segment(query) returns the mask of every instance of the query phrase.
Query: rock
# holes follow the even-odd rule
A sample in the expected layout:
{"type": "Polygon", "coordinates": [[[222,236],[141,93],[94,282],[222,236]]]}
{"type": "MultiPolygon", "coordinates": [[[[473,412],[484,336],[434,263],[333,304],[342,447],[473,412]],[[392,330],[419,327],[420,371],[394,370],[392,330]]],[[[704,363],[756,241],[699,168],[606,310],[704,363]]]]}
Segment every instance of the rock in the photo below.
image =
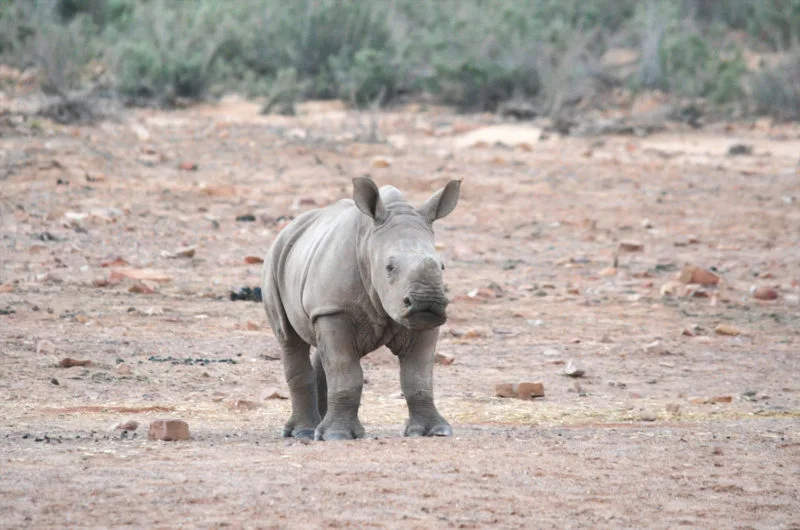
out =
{"type": "Polygon", "coordinates": [[[642,228],[647,229],[653,228],[654,226],[652,222],[648,219],[643,219],[641,222],[641,224],[642,228]]]}
{"type": "Polygon", "coordinates": [[[247,324],[247,329],[251,331],[256,331],[261,329],[261,327],[257,322],[253,321],[248,321],[247,324]]]}
{"type": "Polygon", "coordinates": [[[197,249],[196,245],[179,248],[172,252],[166,251],[162,251],[161,254],[162,257],[171,259],[184,258],[190,258],[194,257],[197,249]]]}
{"type": "Polygon", "coordinates": [[[132,431],[136,431],[140,425],[138,421],[132,420],[127,420],[129,421],[122,422],[115,425],[112,430],[132,431]]]}
{"type": "Polygon", "coordinates": [[[727,155],[731,156],[746,155],[753,155],[753,147],[749,145],[743,144],[734,144],[729,147],[727,155]]]}
{"type": "Polygon", "coordinates": [[[148,439],[154,441],[176,441],[187,440],[190,436],[188,423],[182,420],[173,419],[163,420],[154,420],[149,424],[148,435],[148,439]]]}
{"type": "Polygon", "coordinates": [[[607,334],[604,334],[600,339],[600,343],[608,344],[613,342],[612,338],[607,334]]]}
{"type": "Polygon", "coordinates": [[[550,357],[560,356],[561,354],[559,350],[555,349],[546,349],[542,351],[542,355],[550,357]]]}
{"type": "Polygon", "coordinates": [[[112,267],[126,267],[131,264],[125,260],[120,257],[115,258],[115,259],[101,263],[101,267],[105,268],[112,267]]]}
{"type": "Polygon", "coordinates": [[[670,280],[663,284],[659,289],[661,297],[670,296],[681,296],[685,291],[685,284],[679,281],[674,280],[670,280]]]}
{"type": "Polygon", "coordinates": [[[392,161],[389,157],[377,156],[372,159],[371,163],[372,167],[377,168],[387,168],[392,165],[392,161]]]}
{"type": "Polygon", "coordinates": [[[244,411],[256,410],[259,406],[259,404],[253,401],[242,399],[238,399],[231,402],[230,407],[235,410],[244,411]]]}
{"type": "Polygon", "coordinates": [[[245,256],[244,260],[246,264],[262,264],[264,261],[264,259],[260,257],[256,256],[245,256]]]}
{"type": "Polygon", "coordinates": [[[229,296],[231,301],[245,301],[262,302],[262,292],[260,287],[256,287],[252,288],[248,287],[241,287],[238,292],[230,291],[229,296]]]}
{"type": "Polygon", "coordinates": [[[451,354],[436,352],[435,355],[434,360],[436,364],[443,365],[447,366],[453,364],[455,357],[451,354]]]}
{"type": "Polygon", "coordinates": [[[598,272],[599,276],[603,277],[616,276],[619,270],[615,267],[607,267],[598,272]]]}
{"type": "Polygon", "coordinates": [[[774,288],[768,287],[763,286],[761,287],[755,287],[751,289],[752,296],[756,299],[764,301],[770,301],[778,299],[778,293],[774,288]]]}
{"type": "Polygon", "coordinates": [[[40,340],[37,344],[36,349],[36,353],[40,354],[49,355],[55,355],[57,351],[56,345],[52,342],[48,340],[40,340]]]}
{"type": "Polygon", "coordinates": [[[670,403],[666,404],[665,409],[667,413],[675,415],[679,414],[681,409],[681,405],[677,403],[670,403]]]}
{"type": "Polygon", "coordinates": [[[152,294],[157,291],[151,286],[144,282],[140,281],[132,285],[128,288],[128,292],[138,294],[152,294]]]}
{"type": "Polygon", "coordinates": [[[721,396],[716,396],[712,397],[709,401],[712,403],[731,403],[732,401],[732,396],[728,395],[719,395],[721,396]]]}
{"type": "Polygon", "coordinates": [[[530,126],[504,124],[506,125],[495,125],[481,128],[465,134],[455,139],[455,147],[461,149],[484,146],[492,146],[498,144],[514,147],[520,144],[526,144],[531,145],[537,143],[540,139],[543,131],[539,128],[530,126]]]}
{"type": "Polygon", "coordinates": [[[621,241],[618,247],[619,251],[624,252],[640,252],[644,250],[644,245],[641,243],[633,241],[621,241]]]}
{"type": "Polygon", "coordinates": [[[262,393],[262,400],[281,399],[288,399],[288,396],[280,390],[272,387],[267,387],[262,393]]]}
{"type": "Polygon", "coordinates": [[[71,358],[67,357],[60,360],[59,366],[63,368],[78,367],[88,366],[93,363],[89,360],[78,360],[71,358]]]}
{"type": "Polygon", "coordinates": [[[495,385],[495,396],[505,398],[512,398],[517,396],[515,385],[510,383],[501,383],[495,385]]]}
{"type": "Polygon", "coordinates": [[[179,169],[186,171],[196,171],[198,168],[198,164],[194,162],[188,161],[184,161],[179,164],[179,169]]]}
{"type": "Polygon", "coordinates": [[[719,324],[715,329],[715,333],[719,335],[730,336],[737,336],[742,334],[742,331],[735,327],[724,324],[719,324]]]}
{"type": "Polygon", "coordinates": [[[235,220],[238,222],[254,222],[257,220],[256,219],[255,215],[251,214],[244,214],[236,217],[235,220]]]}
{"type": "Polygon", "coordinates": [[[0,284],[0,293],[9,293],[14,291],[14,286],[11,284],[0,284]]]}
{"type": "Polygon", "coordinates": [[[639,414],[638,418],[640,421],[649,422],[653,422],[657,420],[658,418],[656,414],[652,412],[647,411],[643,411],[639,414]]]}
{"type": "Polygon", "coordinates": [[[712,272],[703,268],[694,265],[686,264],[682,270],[678,278],[679,281],[685,284],[698,284],[704,286],[717,285],[720,280],[719,276],[712,272]]]}
{"type": "Polygon", "coordinates": [[[579,378],[584,376],[585,372],[584,370],[577,367],[572,360],[569,360],[563,370],[564,375],[575,378],[579,378]]]}
{"type": "Polygon", "coordinates": [[[545,396],[544,388],[542,383],[523,382],[518,384],[516,390],[516,398],[526,400],[545,396]]]}
{"type": "Polygon", "coordinates": [[[709,403],[709,399],[705,397],[695,396],[693,396],[688,398],[688,402],[692,404],[698,405],[705,404],[709,403]]]}
{"type": "Polygon", "coordinates": [[[122,363],[118,365],[117,364],[116,371],[117,375],[124,376],[128,376],[132,375],[132,370],[129,365],[127,365],[123,363],[122,363]]]}
{"type": "Polygon", "coordinates": [[[652,355],[669,355],[669,350],[659,341],[653,341],[643,347],[644,353],[652,355]]]}

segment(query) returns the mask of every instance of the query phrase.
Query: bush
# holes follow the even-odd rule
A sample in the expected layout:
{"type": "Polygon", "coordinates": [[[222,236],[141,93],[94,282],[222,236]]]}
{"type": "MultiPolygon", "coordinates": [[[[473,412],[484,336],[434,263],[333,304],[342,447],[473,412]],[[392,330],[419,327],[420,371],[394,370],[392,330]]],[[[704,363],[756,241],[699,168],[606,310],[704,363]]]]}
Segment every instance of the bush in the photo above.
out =
{"type": "Polygon", "coordinates": [[[752,84],[755,103],[755,112],[762,114],[768,114],[781,120],[800,120],[800,51],[795,51],[784,63],[773,69],[754,75],[752,84]]]}

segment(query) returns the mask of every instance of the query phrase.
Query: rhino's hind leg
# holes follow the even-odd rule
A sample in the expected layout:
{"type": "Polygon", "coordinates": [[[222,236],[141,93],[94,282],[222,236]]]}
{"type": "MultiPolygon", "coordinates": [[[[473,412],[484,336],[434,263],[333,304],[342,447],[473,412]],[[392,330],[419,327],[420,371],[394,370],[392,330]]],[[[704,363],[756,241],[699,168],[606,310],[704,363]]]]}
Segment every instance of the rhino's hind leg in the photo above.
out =
{"type": "Polygon", "coordinates": [[[400,361],[401,379],[401,385],[409,410],[409,419],[405,428],[404,436],[452,436],[452,429],[448,422],[440,415],[434,403],[433,392],[433,369],[435,348],[438,337],[438,328],[417,334],[412,343],[397,353],[400,361]]]}
{"type": "Polygon", "coordinates": [[[296,334],[283,345],[284,358],[283,363],[286,380],[289,387],[292,407],[292,415],[283,428],[282,435],[286,437],[305,438],[313,438],[315,430],[320,422],[320,415],[318,409],[316,384],[314,371],[310,361],[309,345],[303,342],[296,334]]]}
{"type": "Polygon", "coordinates": [[[318,404],[318,410],[321,418],[327,414],[327,383],[324,369],[319,351],[316,351],[312,357],[312,364],[316,379],[316,384],[318,404]]]}
{"type": "Polygon", "coordinates": [[[354,439],[363,437],[365,432],[358,415],[363,384],[363,374],[360,364],[360,355],[354,349],[354,328],[348,317],[336,315],[318,317],[315,323],[317,338],[319,362],[324,369],[323,379],[327,388],[327,410],[315,433],[315,439],[320,440],[354,439]]]}

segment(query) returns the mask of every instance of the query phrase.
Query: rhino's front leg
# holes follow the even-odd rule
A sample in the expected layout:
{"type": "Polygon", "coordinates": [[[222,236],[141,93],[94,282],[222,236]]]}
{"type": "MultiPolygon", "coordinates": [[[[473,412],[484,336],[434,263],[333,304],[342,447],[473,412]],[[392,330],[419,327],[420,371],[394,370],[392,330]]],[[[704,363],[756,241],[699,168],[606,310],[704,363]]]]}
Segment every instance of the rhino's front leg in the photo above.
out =
{"type": "Polygon", "coordinates": [[[318,345],[317,352],[324,368],[324,375],[327,386],[327,410],[323,419],[315,431],[315,439],[320,440],[353,439],[363,437],[365,432],[358,415],[363,384],[363,374],[360,364],[360,355],[355,348],[355,334],[352,322],[346,316],[333,315],[318,318],[315,324],[318,345]]]}
{"type": "Polygon", "coordinates": [[[434,403],[433,392],[433,369],[435,349],[438,336],[438,328],[422,332],[415,333],[405,346],[395,353],[399,356],[401,375],[401,385],[409,410],[409,418],[405,430],[405,436],[452,436],[452,429],[448,422],[440,415],[434,403]]]}

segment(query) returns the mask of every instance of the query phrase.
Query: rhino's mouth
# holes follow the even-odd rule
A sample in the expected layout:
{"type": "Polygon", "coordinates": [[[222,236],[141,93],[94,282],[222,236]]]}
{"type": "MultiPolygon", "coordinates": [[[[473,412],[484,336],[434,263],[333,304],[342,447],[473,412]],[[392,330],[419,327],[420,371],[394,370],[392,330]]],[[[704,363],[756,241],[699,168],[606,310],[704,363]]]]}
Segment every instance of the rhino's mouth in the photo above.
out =
{"type": "Polygon", "coordinates": [[[446,313],[442,310],[434,309],[426,309],[424,310],[412,311],[406,310],[403,314],[403,324],[412,330],[419,331],[430,329],[443,325],[447,319],[446,313]]]}

